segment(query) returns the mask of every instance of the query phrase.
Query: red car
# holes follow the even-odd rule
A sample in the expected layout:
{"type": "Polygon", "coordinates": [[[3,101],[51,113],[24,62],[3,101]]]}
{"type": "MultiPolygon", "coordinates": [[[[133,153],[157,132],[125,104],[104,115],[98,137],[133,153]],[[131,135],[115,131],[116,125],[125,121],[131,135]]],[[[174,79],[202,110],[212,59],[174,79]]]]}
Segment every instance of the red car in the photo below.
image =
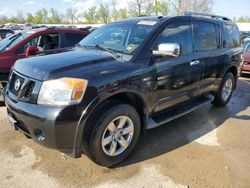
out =
{"type": "Polygon", "coordinates": [[[0,101],[2,101],[2,94],[7,82],[9,73],[11,68],[14,64],[17,59],[24,58],[31,56],[38,55],[53,53],[59,49],[67,48],[72,47],[78,43],[86,36],[90,33],[87,29],[80,29],[62,28],[58,28],[55,27],[51,28],[42,28],[34,30],[26,31],[21,32],[11,36],[1,41],[0,42],[0,101]]]}
{"type": "Polygon", "coordinates": [[[241,68],[241,75],[244,74],[250,74],[250,44],[248,44],[245,49],[243,53],[243,62],[241,68]]]}

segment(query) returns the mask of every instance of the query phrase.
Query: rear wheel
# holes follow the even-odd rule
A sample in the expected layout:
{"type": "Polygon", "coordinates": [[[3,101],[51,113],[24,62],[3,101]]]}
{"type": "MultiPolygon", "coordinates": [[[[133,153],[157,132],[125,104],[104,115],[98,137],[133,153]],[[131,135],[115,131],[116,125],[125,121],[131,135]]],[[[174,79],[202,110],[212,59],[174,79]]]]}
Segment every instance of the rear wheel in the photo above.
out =
{"type": "MultiPolygon", "coordinates": [[[[84,146],[84,153],[91,159],[96,163],[103,166],[110,167],[123,161],[131,152],[134,148],[138,140],[140,133],[140,118],[136,110],[132,106],[125,104],[118,104],[110,108],[100,116],[93,124],[92,128],[88,127],[89,131],[89,136],[84,137],[86,138],[84,146]]],[[[91,124],[86,126],[92,126],[91,124]]]]}
{"type": "Polygon", "coordinates": [[[229,72],[229,73],[226,74],[221,83],[219,90],[217,92],[214,100],[213,103],[216,106],[224,106],[230,101],[233,91],[235,87],[235,78],[233,74],[229,72]]]}

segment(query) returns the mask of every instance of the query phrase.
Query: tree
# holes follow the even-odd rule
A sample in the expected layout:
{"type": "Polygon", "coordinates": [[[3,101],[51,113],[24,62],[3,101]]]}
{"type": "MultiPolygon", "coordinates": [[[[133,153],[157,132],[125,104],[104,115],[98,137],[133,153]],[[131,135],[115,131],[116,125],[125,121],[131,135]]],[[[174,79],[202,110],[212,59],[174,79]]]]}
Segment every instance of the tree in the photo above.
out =
{"type": "Polygon", "coordinates": [[[97,11],[95,6],[92,7],[88,9],[88,10],[84,12],[84,17],[86,20],[88,24],[92,24],[97,22],[98,18],[97,11]]]}
{"type": "Polygon", "coordinates": [[[126,10],[126,8],[123,8],[119,9],[118,13],[119,11],[119,19],[124,19],[128,18],[127,8],[126,10]]]}
{"type": "Polygon", "coordinates": [[[168,3],[164,1],[161,1],[155,0],[154,9],[155,14],[157,15],[159,14],[163,16],[167,16],[169,12],[169,10],[168,3]]]}
{"type": "Polygon", "coordinates": [[[48,15],[48,10],[44,8],[39,10],[35,13],[35,15],[33,21],[33,23],[39,24],[43,23],[47,23],[49,18],[48,15]]]}
{"type": "Polygon", "coordinates": [[[133,1],[129,4],[130,9],[129,13],[130,11],[130,14],[132,17],[144,15],[142,13],[144,2],[143,0],[135,0],[133,1]]]}
{"type": "Polygon", "coordinates": [[[73,24],[77,22],[78,22],[79,18],[80,18],[80,14],[78,12],[76,8],[68,8],[66,11],[66,17],[69,21],[72,25],[73,24]]]}
{"type": "Polygon", "coordinates": [[[249,17],[245,17],[241,16],[235,21],[238,22],[250,22],[250,18],[249,17]]]}
{"type": "Polygon", "coordinates": [[[157,16],[160,15],[164,16],[168,15],[168,3],[166,1],[162,0],[146,0],[148,1],[144,1],[144,6],[146,7],[145,11],[145,15],[153,15],[153,14],[157,16]]]}
{"type": "Polygon", "coordinates": [[[50,16],[48,22],[50,24],[58,24],[62,23],[63,15],[57,10],[53,8],[49,8],[51,9],[49,10],[50,16]]]}
{"type": "Polygon", "coordinates": [[[112,0],[111,5],[112,3],[112,17],[114,21],[117,21],[119,18],[119,12],[118,12],[116,7],[117,5],[116,0],[112,0]]]}
{"type": "Polygon", "coordinates": [[[4,24],[8,22],[8,18],[4,15],[0,15],[0,24],[4,24]]]}
{"type": "Polygon", "coordinates": [[[170,5],[171,5],[172,10],[173,14],[178,15],[182,14],[183,13],[187,10],[187,5],[188,3],[186,2],[191,0],[168,0],[170,5]]]}
{"type": "Polygon", "coordinates": [[[191,0],[189,7],[190,11],[196,12],[209,13],[212,11],[213,4],[213,0],[191,0]]]}
{"type": "Polygon", "coordinates": [[[169,4],[170,4],[172,9],[172,13],[176,15],[180,15],[184,13],[186,11],[198,12],[205,13],[210,13],[212,11],[213,3],[214,3],[213,0],[168,0],[169,4]]]}
{"type": "Polygon", "coordinates": [[[26,16],[26,22],[33,23],[34,21],[34,17],[31,13],[27,13],[26,16]]]}
{"type": "Polygon", "coordinates": [[[104,3],[105,4],[101,4],[99,9],[98,12],[99,18],[101,19],[102,23],[109,23],[110,19],[109,8],[108,4],[104,3]]]}

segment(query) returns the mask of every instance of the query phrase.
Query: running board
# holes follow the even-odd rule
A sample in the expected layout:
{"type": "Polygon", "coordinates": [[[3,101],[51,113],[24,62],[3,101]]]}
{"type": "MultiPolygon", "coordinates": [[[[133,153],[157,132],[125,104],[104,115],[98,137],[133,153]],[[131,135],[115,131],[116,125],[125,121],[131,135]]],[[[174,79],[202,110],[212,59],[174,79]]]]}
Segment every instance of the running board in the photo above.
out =
{"type": "Polygon", "coordinates": [[[214,98],[212,95],[208,95],[188,102],[182,103],[182,104],[172,108],[158,113],[151,118],[148,119],[147,128],[148,129],[152,129],[169,122],[180,117],[193,111],[207,104],[212,102],[214,98]]]}

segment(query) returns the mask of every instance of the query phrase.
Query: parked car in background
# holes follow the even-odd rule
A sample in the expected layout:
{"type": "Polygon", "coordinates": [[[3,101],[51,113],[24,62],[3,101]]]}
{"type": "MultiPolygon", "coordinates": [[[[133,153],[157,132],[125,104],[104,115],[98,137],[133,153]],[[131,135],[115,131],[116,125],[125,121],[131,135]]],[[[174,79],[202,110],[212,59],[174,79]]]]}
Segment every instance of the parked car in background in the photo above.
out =
{"type": "Polygon", "coordinates": [[[14,31],[9,29],[0,29],[0,41],[4,39],[9,36],[14,34],[14,31]]]}
{"type": "Polygon", "coordinates": [[[242,40],[242,45],[244,49],[245,49],[248,44],[250,44],[250,36],[246,37],[242,40]]]}
{"type": "Polygon", "coordinates": [[[245,48],[243,54],[243,61],[241,67],[241,75],[242,77],[245,73],[246,74],[250,75],[250,42],[245,48]]]}
{"type": "Polygon", "coordinates": [[[34,30],[23,31],[9,37],[5,39],[0,42],[0,101],[3,100],[2,94],[7,83],[9,72],[11,68],[14,64],[17,59],[27,58],[31,56],[38,55],[54,53],[60,49],[72,47],[78,43],[86,36],[90,33],[87,29],[77,29],[61,28],[53,27],[51,28],[42,28],[34,30]]]}
{"type": "Polygon", "coordinates": [[[211,102],[216,106],[225,106],[229,101],[236,86],[243,48],[241,46],[238,27],[228,18],[213,15],[189,13],[185,16],[165,17],[139,17],[108,24],[93,32],[81,41],[77,47],[51,55],[35,57],[17,61],[10,76],[9,82],[5,97],[8,116],[13,127],[38,143],[47,147],[57,149],[73,157],[80,157],[83,152],[97,164],[110,167],[124,160],[134,149],[141,133],[145,133],[149,129],[157,127],[211,102]]]}

